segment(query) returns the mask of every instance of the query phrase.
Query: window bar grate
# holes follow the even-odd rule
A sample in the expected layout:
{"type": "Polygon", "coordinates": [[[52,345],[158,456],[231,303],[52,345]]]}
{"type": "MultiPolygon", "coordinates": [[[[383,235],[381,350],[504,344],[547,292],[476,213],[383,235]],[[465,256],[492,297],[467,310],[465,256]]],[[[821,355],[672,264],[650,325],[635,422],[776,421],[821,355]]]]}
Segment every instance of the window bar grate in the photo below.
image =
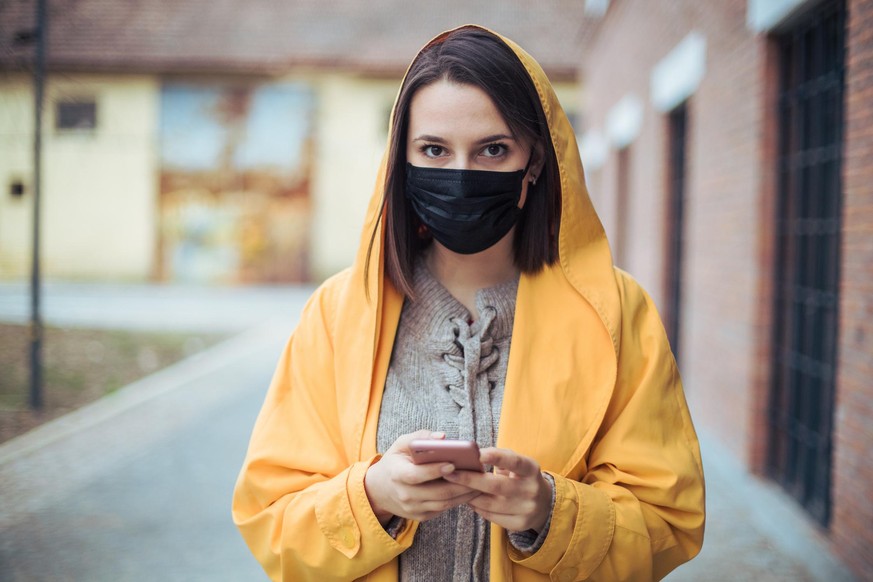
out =
{"type": "Polygon", "coordinates": [[[841,177],[843,108],[845,7],[842,0],[819,6],[779,38],[780,64],[778,190],[779,196],[776,223],[775,311],[773,334],[774,343],[769,411],[770,435],[767,472],[800,502],[822,524],[828,523],[830,510],[830,464],[835,382],[841,218],[841,177]]]}

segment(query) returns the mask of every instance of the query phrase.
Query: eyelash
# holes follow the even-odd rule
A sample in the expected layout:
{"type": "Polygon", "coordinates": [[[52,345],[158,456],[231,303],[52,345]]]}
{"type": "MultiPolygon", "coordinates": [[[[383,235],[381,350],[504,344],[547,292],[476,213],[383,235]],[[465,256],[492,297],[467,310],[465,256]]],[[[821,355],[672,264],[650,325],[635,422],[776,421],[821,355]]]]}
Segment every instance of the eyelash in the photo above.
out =
{"type": "MultiPolygon", "coordinates": [[[[499,147],[501,151],[494,155],[484,156],[490,158],[497,158],[506,155],[509,149],[505,143],[499,142],[496,142],[485,145],[482,151],[486,152],[493,147],[499,147]]],[[[429,150],[436,148],[442,152],[446,149],[442,146],[434,144],[425,144],[420,147],[420,150],[425,156],[433,158],[439,157],[439,154],[433,155],[429,150]]]]}

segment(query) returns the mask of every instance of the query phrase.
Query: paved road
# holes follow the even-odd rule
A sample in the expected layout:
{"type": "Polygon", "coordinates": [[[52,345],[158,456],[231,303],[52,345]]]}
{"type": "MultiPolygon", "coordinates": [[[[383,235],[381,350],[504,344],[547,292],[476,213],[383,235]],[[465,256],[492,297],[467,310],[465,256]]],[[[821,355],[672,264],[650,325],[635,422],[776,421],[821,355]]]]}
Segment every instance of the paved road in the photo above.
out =
{"type": "MultiPolygon", "coordinates": [[[[312,288],[304,286],[267,286],[213,287],[185,285],[61,283],[49,283],[43,286],[41,310],[45,324],[60,326],[111,328],[135,330],[177,330],[211,332],[239,332],[270,320],[292,317],[299,311],[299,305],[311,294],[312,288]]],[[[30,290],[27,284],[4,282],[0,284],[0,322],[27,323],[30,317],[30,290]]]]}
{"type": "Polygon", "coordinates": [[[282,346],[282,335],[274,329],[250,334],[241,342],[239,338],[203,356],[119,393],[65,423],[46,426],[46,430],[0,447],[0,580],[12,582],[51,581],[130,581],[263,580],[263,575],[230,520],[229,505],[233,484],[244,454],[249,433],[282,346]]]}
{"type": "MultiPolygon", "coordinates": [[[[229,517],[230,495],[252,425],[284,339],[295,322],[306,293],[301,293],[298,302],[270,312],[272,321],[121,390],[89,406],[0,446],[0,582],[78,581],[89,582],[160,581],[232,581],[265,580],[260,569],[243,544],[229,517]]],[[[671,582],[752,580],[765,582],[850,581],[852,576],[829,555],[824,541],[799,510],[773,487],[750,476],[699,427],[703,438],[709,510],[706,541],[701,556],[667,578],[671,582]]]]}

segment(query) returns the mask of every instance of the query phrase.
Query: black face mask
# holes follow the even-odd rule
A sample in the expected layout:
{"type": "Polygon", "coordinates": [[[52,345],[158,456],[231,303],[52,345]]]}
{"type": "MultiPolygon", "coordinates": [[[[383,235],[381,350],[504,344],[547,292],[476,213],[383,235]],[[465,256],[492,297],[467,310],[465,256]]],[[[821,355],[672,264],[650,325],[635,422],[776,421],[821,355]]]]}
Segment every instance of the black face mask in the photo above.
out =
{"type": "Polygon", "coordinates": [[[516,223],[522,211],[518,206],[529,161],[524,170],[506,172],[416,167],[407,163],[405,192],[418,216],[436,240],[448,249],[459,254],[472,254],[486,250],[506,235],[516,223]]]}

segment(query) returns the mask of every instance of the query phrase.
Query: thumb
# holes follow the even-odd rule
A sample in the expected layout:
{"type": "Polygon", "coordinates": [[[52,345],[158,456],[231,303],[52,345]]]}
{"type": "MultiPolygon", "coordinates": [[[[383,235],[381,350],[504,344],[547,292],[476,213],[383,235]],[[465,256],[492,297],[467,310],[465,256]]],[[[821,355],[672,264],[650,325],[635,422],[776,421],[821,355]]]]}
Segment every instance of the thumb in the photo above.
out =
{"type": "Polygon", "coordinates": [[[445,439],[445,433],[441,432],[433,432],[426,429],[422,429],[411,433],[405,434],[398,437],[389,449],[391,451],[401,451],[408,452],[409,448],[411,442],[418,439],[445,439]]]}

